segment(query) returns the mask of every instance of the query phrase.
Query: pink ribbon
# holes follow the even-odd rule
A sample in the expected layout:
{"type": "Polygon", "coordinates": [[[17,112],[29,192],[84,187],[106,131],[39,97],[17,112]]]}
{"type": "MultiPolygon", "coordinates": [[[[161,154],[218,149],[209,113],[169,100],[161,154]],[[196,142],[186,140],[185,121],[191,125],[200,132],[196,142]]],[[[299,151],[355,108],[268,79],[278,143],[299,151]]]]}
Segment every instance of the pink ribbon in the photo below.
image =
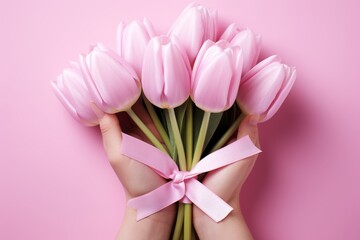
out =
{"type": "Polygon", "coordinates": [[[228,165],[234,163],[261,152],[252,142],[248,135],[206,156],[193,167],[191,171],[179,171],[178,167],[172,159],[168,155],[156,148],[142,141],[123,133],[121,152],[122,154],[148,166],[159,175],[166,179],[171,179],[167,183],[148,193],[129,200],[128,205],[133,208],[137,209],[137,221],[145,218],[178,201],[186,203],[193,203],[215,221],[218,222],[222,220],[234,209],[200,182],[196,178],[199,174],[211,171],[228,165]]]}

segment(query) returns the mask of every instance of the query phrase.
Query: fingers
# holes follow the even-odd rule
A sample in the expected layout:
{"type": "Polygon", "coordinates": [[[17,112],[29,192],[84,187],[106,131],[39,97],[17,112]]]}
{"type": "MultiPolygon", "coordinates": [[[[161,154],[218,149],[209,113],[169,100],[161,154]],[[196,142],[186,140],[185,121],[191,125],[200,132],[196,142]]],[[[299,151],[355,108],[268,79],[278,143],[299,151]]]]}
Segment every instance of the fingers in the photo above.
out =
{"type": "Polygon", "coordinates": [[[117,118],[116,115],[111,114],[105,114],[100,120],[100,127],[103,139],[103,142],[104,148],[106,152],[110,162],[112,162],[118,160],[121,156],[120,149],[122,138],[121,133],[121,129],[117,118]]]}
{"type": "Polygon", "coordinates": [[[238,130],[237,139],[238,139],[247,135],[248,135],[253,142],[258,148],[260,144],[259,141],[257,124],[260,117],[253,115],[255,116],[246,116],[241,123],[238,130]]]}
{"type": "MultiPolygon", "coordinates": [[[[213,171],[208,174],[204,180],[204,184],[216,194],[226,201],[234,207],[237,206],[240,192],[243,185],[251,171],[254,165],[258,155],[254,155],[235,163],[220,169],[213,171]]],[[[259,118],[258,116],[246,116],[241,123],[239,127],[237,137],[238,139],[247,135],[248,135],[255,145],[259,148],[258,130],[257,125],[259,118]]]]}
{"type": "Polygon", "coordinates": [[[110,162],[111,163],[113,163],[121,158],[120,148],[122,139],[122,132],[120,127],[119,122],[115,114],[107,114],[103,112],[94,104],[92,106],[93,110],[99,119],[99,121],[103,142],[104,148],[110,162]]]}

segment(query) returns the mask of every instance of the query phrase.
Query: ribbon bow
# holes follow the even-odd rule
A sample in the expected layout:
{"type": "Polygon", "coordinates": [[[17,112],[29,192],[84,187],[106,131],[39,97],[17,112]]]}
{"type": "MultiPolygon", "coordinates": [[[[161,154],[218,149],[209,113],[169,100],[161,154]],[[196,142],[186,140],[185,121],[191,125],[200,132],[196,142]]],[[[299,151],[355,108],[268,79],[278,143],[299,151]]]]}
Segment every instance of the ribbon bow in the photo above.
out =
{"type": "Polygon", "coordinates": [[[186,203],[193,203],[215,221],[218,222],[222,220],[232,211],[232,207],[196,179],[199,174],[211,171],[231,164],[261,152],[252,142],[248,135],[206,156],[193,167],[191,171],[179,171],[178,167],[172,159],[168,155],[156,148],[144,142],[126,134],[123,134],[121,152],[122,154],[148,166],[159,175],[166,179],[170,179],[170,181],[154,190],[138,197],[130,199],[127,204],[137,210],[137,221],[145,218],[178,201],[186,203]]]}

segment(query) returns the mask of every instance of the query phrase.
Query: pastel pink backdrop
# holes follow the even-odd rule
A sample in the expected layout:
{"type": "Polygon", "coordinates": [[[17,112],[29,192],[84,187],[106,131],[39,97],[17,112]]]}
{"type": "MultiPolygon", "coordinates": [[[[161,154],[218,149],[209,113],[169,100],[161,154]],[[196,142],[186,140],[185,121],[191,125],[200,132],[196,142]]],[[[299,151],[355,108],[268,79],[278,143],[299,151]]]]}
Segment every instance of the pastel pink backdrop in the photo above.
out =
{"type": "MultiPolygon", "coordinates": [[[[119,20],[129,21],[147,16],[163,34],[189,1],[142,0],[123,1],[107,0],[100,1],[68,0],[57,1],[35,0],[0,1],[0,97],[1,125],[0,136],[0,239],[68,240],[83,239],[113,239],[121,223],[125,202],[122,188],[106,159],[101,143],[99,132],[96,128],[86,128],[75,122],[52,93],[49,82],[66,66],[68,61],[87,51],[89,45],[100,42],[115,48],[115,32],[119,20]]],[[[228,1],[226,0],[199,1],[209,7],[218,9],[222,28],[232,21],[251,28],[263,36],[262,58],[277,53],[289,64],[298,67],[298,78],[294,88],[283,107],[273,119],[259,127],[263,151],[242,193],[242,206],[247,221],[256,239],[296,240],[313,239],[320,240],[359,239],[360,197],[359,187],[360,175],[359,147],[360,125],[358,120],[360,116],[359,92],[360,84],[360,57],[359,2],[355,0],[304,0],[300,1],[276,0],[228,1]]]]}

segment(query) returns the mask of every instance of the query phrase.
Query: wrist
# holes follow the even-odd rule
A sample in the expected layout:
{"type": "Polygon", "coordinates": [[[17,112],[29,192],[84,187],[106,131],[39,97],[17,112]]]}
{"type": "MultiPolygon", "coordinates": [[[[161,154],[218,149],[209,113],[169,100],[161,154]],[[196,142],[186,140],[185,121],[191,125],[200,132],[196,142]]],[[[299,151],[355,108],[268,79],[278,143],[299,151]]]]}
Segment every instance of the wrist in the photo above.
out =
{"type": "Polygon", "coordinates": [[[204,240],[219,239],[232,239],[253,240],[252,236],[245,221],[241,211],[239,201],[233,204],[229,203],[233,208],[233,209],[226,218],[221,221],[217,223],[203,212],[196,206],[193,207],[193,221],[194,227],[200,239],[204,240]]]}
{"type": "Polygon", "coordinates": [[[136,210],[131,208],[126,208],[122,224],[118,234],[117,239],[133,240],[146,240],[150,238],[156,240],[168,240],[171,234],[173,224],[175,217],[176,209],[174,204],[150,216],[139,221],[136,221],[136,210]]]}
{"type": "Polygon", "coordinates": [[[243,217],[241,212],[237,209],[233,209],[222,221],[218,222],[216,222],[200,209],[194,205],[193,208],[193,224],[195,229],[198,234],[202,232],[208,232],[214,230],[214,227],[218,227],[238,219],[242,219],[243,217]]]}

